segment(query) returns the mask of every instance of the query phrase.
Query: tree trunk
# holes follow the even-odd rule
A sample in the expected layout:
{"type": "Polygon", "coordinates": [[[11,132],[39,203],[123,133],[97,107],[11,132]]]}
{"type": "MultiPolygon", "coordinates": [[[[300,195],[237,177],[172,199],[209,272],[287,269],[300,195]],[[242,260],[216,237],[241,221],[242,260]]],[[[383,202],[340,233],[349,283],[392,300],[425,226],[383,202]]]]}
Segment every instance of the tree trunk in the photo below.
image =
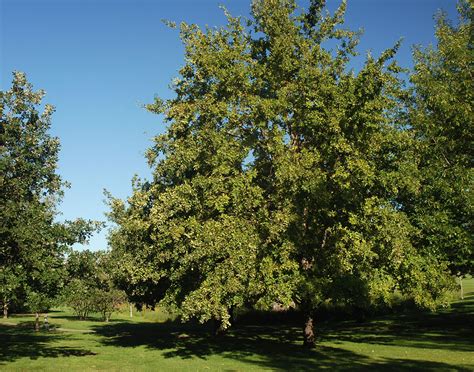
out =
{"type": "Polygon", "coordinates": [[[48,314],[44,315],[44,329],[48,331],[49,331],[49,324],[48,315],[46,315],[48,314]]]}
{"type": "Polygon", "coordinates": [[[223,327],[223,325],[221,321],[217,319],[214,319],[213,321],[214,335],[217,336],[222,336],[226,334],[228,329],[223,327]]]}
{"type": "Polygon", "coordinates": [[[39,315],[36,311],[35,316],[35,331],[39,331],[40,327],[39,322],[39,315]]]}
{"type": "Polygon", "coordinates": [[[130,318],[133,318],[133,306],[131,302],[129,305],[130,314],[130,318]]]}
{"type": "Polygon", "coordinates": [[[462,277],[459,277],[460,283],[460,292],[461,300],[464,300],[463,285],[462,281],[462,277]]]}
{"type": "Polygon", "coordinates": [[[5,301],[3,305],[3,317],[4,319],[8,318],[8,303],[5,301]]]}
{"type": "Polygon", "coordinates": [[[367,317],[366,310],[367,309],[362,306],[356,306],[354,310],[355,312],[355,316],[356,320],[358,323],[362,323],[366,321],[367,317]]]}
{"type": "Polygon", "coordinates": [[[303,331],[304,342],[304,346],[308,348],[314,348],[315,346],[315,337],[314,330],[313,317],[312,316],[308,314],[306,318],[306,319],[303,331]]]}
{"type": "Polygon", "coordinates": [[[230,321],[233,325],[236,321],[236,315],[235,306],[231,306],[229,309],[230,321]]]}

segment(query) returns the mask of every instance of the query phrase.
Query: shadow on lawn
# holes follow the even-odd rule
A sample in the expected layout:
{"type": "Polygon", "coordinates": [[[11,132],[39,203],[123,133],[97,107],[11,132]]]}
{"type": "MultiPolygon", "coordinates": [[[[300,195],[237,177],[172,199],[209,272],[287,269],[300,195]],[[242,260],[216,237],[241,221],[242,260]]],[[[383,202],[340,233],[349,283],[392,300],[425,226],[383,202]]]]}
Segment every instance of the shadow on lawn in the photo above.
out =
{"type": "MultiPolygon", "coordinates": [[[[311,370],[322,368],[361,370],[424,370],[442,369],[447,370],[470,371],[471,368],[435,362],[385,358],[374,359],[347,350],[320,345],[314,350],[306,350],[301,345],[301,328],[284,325],[273,326],[249,325],[234,328],[224,336],[217,337],[211,336],[209,327],[190,324],[164,323],[117,323],[95,327],[95,331],[102,336],[101,342],[106,345],[120,347],[132,347],[145,346],[151,349],[161,350],[164,356],[168,358],[178,357],[183,359],[196,358],[206,359],[212,355],[220,355],[226,358],[234,359],[264,368],[291,370],[311,370]]],[[[357,328],[357,323],[347,322],[337,329],[326,325],[324,340],[329,339],[379,344],[404,345],[416,347],[419,345],[410,343],[413,338],[424,347],[439,348],[438,340],[432,340],[429,335],[418,332],[416,323],[408,324],[409,330],[404,332],[404,328],[395,326],[396,319],[392,322],[393,328],[387,328],[382,335],[382,342],[379,342],[380,326],[378,322],[369,323],[363,328],[357,328]]],[[[442,314],[442,321],[433,318],[433,324],[440,327],[449,323],[449,329],[444,336],[447,348],[448,339],[452,338],[451,347],[456,349],[467,350],[472,344],[467,338],[468,329],[467,318],[455,319],[458,315],[452,314],[452,318],[442,314]],[[461,327],[456,332],[456,326],[461,327]]],[[[429,327],[425,320],[425,326],[429,327]]]]}
{"type": "Polygon", "coordinates": [[[19,358],[24,358],[37,359],[41,357],[51,357],[55,358],[60,357],[96,355],[89,350],[62,346],[53,346],[49,344],[53,341],[56,342],[67,338],[67,336],[53,331],[49,332],[42,330],[38,332],[33,331],[34,322],[23,322],[15,326],[0,324],[0,366],[13,361],[19,358]]]}
{"type": "Polygon", "coordinates": [[[323,335],[324,340],[335,342],[345,341],[387,345],[392,345],[419,348],[451,350],[474,352],[474,294],[462,301],[454,303],[448,311],[441,311],[437,313],[413,312],[406,314],[398,314],[377,319],[366,323],[346,322],[339,325],[335,324],[326,330],[323,335]]]}
{"type": "MultiPolygon", "coordinates": [[[[231,329],[225,336],[212,337],[210,327],[195,324],[116,322],[93,326],[99,342],[107,346],[132,348],[142,346],[161,352],[164,357],[186,359],[197,358],[206,359],[213,355],[219,355],[225,358],[237,360],[259,368],[290,370],[312,370],[323,368],[342,370],[378,371],[443,370],[472,371],[472,366],[455,366],[451,364],[418,360],[387,358],[373,358],[334,346],[319,345],[315,350],[307,350],[302,347],[301,328],[285,323],[275,323],[271,325],[241,325],[231,329]]],[[[320,324],[317,330],[321,336],[319,341],[328,341],[334,344],[341,342],[360,343],[361,350],[367,350],[367,344],[397,346],[437,350],[446,349],[469,352],[474,350],[472,335],[474,331],[474,295],[464,301],[453,304],[453,309],[435,314],[419,313],[411,313],[380,317],[367,323],[347,322],[329,322],[320,324]]],[[[57,345],[73,336],[63,333],[41,331],[36,333],[32,330],[34,322],[25,322],[15,326],[0,325],[0,366],[19,358],[62,357],[96,355],[90,350],[57,345]]]]}

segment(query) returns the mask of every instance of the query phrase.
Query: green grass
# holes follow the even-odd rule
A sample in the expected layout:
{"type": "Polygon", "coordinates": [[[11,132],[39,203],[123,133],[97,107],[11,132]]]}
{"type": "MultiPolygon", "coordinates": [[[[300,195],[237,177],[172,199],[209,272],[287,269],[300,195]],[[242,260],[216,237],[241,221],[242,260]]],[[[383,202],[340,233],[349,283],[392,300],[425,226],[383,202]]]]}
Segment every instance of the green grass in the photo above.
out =
{"type": "Polygon", "coordinates": [[[454,303],[451,308],[435,313],[421,313],[413,312],[379,317],[363,323],[351,321],[325,322],[318,325],[318,347],[314,350],[304,350],[301,345],[301,328],[287,324],[275,325],[243,325],[235,327],[226,336],[212,337],[206,327],[190,324],[178,324],[164,321],[168,315],[158,312],[136,313],[131,322],[124,311],[107,324],[94,319],[79,322],[66,311],[50,312],[50,323],[54,330],[33,332],[33,316],[16,316],[0,322],[0,370],[65,370],[72,371],[95,370],[155,370],[196,371],[219,370],[225,371],[272,370],[313,370],[317,369],[390,371],[409,370],[445,370],[474,371],[474,279],[464,280],[465,299],[454,303]]]}

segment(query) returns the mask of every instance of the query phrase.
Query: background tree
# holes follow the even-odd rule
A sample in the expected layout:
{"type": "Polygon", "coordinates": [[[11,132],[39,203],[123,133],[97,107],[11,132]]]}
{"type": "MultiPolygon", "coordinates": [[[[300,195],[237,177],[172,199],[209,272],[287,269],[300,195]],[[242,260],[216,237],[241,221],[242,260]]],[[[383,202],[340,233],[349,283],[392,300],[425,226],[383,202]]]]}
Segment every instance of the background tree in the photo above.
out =
{"type": "Polygon", "coordinates": [[[185,46],[186,62],[174,84],[175,98],[165,102],[159,99],[147,109],[164,115],[169,124],[167,132],[158,138],[147,156],[155,174],[151,182],[135,181],[133,194],[126,203],[112,197],[110,218],[118,225],[109,238],[114,251],[122,259],[121,284],[135,301],[153,305],[159,301],[176,306],[184,319],[196,317],[203,321],[213,318],[219,321],[221,328],[228,328],[231,308],[248,304],[268,309],[274,301],[287,306],[294,302],[306,313],[305,344],[314,345],[313,312],[320,304],[344,302],[358,306],[387,301],[395,290],[400,290],[423,306],[434,307],[448,285],[443,264],[418,252],[413,245],[415,230],[401,207],[401,194],[411,192],[418,187],[416,163],[412,161],[413,136],[398,119],[404,108],[405,91],[397,74],[401,69],[391,61],[398,47],[390,48],[378,58],[368,56],[364,67],[357,73],[349,65],[358,41],[358,34],[342,29],[345,3],[332,15],[324,13],[324,1],[311,1],[309,10],[297,9],[294,1],[260,0],[253,2],[252,19],[244,23],[229,15],[227,27],[202,30],[193,25],[181,24],[181,37],[185,46]]]}
{"type": "Polygon", "coordinates": [[[430,47],[425,49],[418,47],[414,50],[415,70],[411,77],[414,89],[414,100],[410,113],[411,123],[417,133],[422,177],[422,186],[421,193],[412,199],[410,214],[415,225],[420,229],[419,246],[432,254],[448,261],[451,272],[455,275],[473,274],[474,262],[473,219],[474,189],[473,156],[474,116],[473,106],[474,98],[474,80],[473,7],[468,1],[460,1],[458,6],[459,16],[458,23],[453,24],[442,13],[437,16],[436,36],[438,41],[437,48],[430,47]]]}
{"type": "Polygon", "coordinates": [[[49,299],[54,298],[62,284],[63,263],[64,253],[74,242],[84,242],[100,224],[80,219],[61,223],[55,221],[57,203],[60,201],[64,184],[56,171],[59,148],[59,140],[48,134],[54,109],[51,105],[45,104],[42,113],[38,111],[44,95],[44,91],[34,91],[23,73],[14,72],[12,86],[9,90],[0,92],[0,274],[3,310],[6,317],[9,306],[14,305],[18,307],[47,308],[49,299]]]}
{"type": "Polygon", "coordinates": [[[21,266],[11,267],[2,267],[0,274],[0,291],[3,310],[3,317],[8,318],[9,306],[16,301],[19,294],[19,290],[21,287],[21,283],[24,282],[24,274],[21,269],[21,266]]]}
{"type": "Polygon", "coordinates": [[[100,313],[104,321],[108,321],[113,312],[118,310],[119,306],[126,301],[126,295],[115,287],[113,274],[115,271],[115,263],[109,253],[101,251],[92,252],[88,250],[82,251],[74,251],[69,254],[66,261],[66,265],[67,277],[65,287],[62,296],[64,303],[72,308],[75,314],[81,319],[86,319],[90,313],[100,313]]]}
{"type": "Polygon", "coordinates": [[[97,252],[96,270],[97,274],[97,279],[95,287],[92,293],[92,297],[94,300],[94,310],[99,313],[104,321],[108,322],[112,314],[120,309],[120,306],[127,302],[127,297],[125,293],[116,286],[116,279],[115,275],[117,262],[110,252],[97,252]]]}

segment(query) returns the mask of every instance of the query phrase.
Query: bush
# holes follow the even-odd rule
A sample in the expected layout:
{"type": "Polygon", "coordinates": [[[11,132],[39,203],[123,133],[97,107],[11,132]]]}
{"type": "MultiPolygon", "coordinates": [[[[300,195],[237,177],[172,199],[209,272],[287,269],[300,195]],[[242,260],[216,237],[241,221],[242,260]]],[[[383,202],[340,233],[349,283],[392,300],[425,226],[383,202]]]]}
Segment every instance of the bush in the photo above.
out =
{"type": "Polygon", "coordinates": [[[104,321],[108,321],[112,313],[118,310],[120,305],[127,300],[123,291],[112,288],[103,289],[95,287],[82,280],[77,279],[73,279],[63,294],[65,304],[71,307],[75,315],[82,319],[86,319],[90,313],[99,313],[104,321]]]}
{"type": "Polygon", "coordinates": [[[94,311],[101,314],[104,321],[108,322],[112,313],[119,310],[122,303],[126,301],[125,293],[119,290],[115,289],[111,289],[107,291],[100,289],[95,289],[91,291],[91,296],[93,303],[93,307],[94,311]]]}
{"type": "Polygon", "coordinates": [[[94,303],[93,296],[91,296],[91,290],[87,284],[83,281],[78,279],[73,279],[69,284],[63,293],[64,299],[65,304],[69,306],[73,309],[74,314],[81,319],[86,319],[89,313],[94,311],[94,303]]]}

